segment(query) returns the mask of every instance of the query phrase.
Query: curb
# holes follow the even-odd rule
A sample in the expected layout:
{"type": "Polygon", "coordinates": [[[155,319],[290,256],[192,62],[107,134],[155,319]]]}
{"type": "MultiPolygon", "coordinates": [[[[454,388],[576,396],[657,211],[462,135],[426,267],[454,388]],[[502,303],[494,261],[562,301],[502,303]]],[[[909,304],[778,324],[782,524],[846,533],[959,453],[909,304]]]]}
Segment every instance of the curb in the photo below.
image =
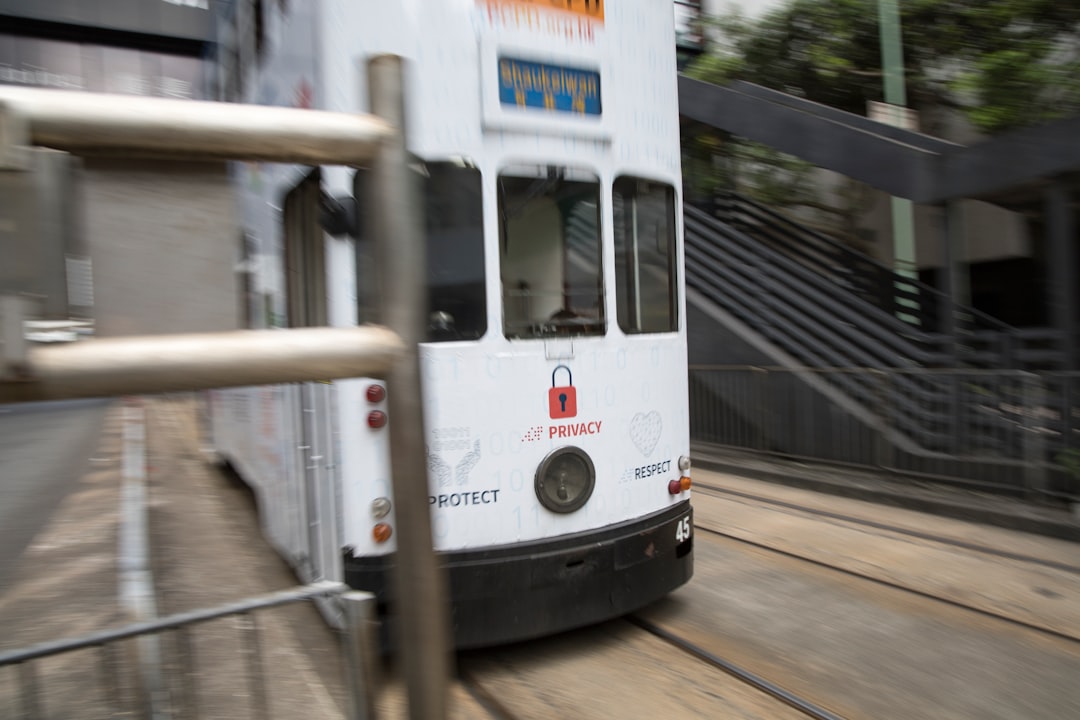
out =
{"type": "Polygon", "coordinates": [[[729,458],[719,457],[713,449],[694,447],[691,452],[694,466],[713,471],[910,510],[1080,543],[1080,523],[1066,511],[1031,504],[1023,501],[957,489],[920,480],[898,481],[886,476],[869,473],[856,474],[850,470],[807,465],[793,461],[729,458]]]}
{"type": "MultiPolygon", "coordinates": [[[[147,622],[158,616],[149,549],[148,509],[146,481],[146,413],[142,398],[125,398],[123,406],[121,502],[118,550],[119,603],[132,622],[147,622]]],[[[162,717],[166,703],[161,654],[160,640],[157,635],[144,635],[137,639],[138,676],[149,717],[154,718],[162,717]]]]}

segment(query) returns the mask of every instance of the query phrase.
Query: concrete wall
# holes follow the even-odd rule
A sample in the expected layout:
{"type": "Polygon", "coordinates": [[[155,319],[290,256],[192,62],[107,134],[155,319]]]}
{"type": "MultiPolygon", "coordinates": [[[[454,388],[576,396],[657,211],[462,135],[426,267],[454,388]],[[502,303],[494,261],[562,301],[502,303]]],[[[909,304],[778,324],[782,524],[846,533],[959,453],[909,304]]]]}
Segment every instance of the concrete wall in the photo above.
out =
{"type": "MultiPolygon", "coordinates": [[[[961,202],[964,241],[958,261],[968,264],[1016,258],[1031,257],[1032,245],[1024,219],[1020,214],[981,201],[965,200],[961,202]]],[[[945,261],[942,209],[930,206],[914,205],[914,212],[917,268],[921,270],[944,267],[945,261]]],[[[884,193],[876,193],[874,206],[860,221],[860,226],[871,231],[876,239],[873,255],[881,262],[891,265],[893,261],[893,241],[891,203],[889,196],[884,193]]]]}
{"type": "MultiPolygon", "coordinates": [[[[956,259],[965,264],[1030,257],[1033,251],[1031,238],[1023,216],[988,203],[965,199],[961,203],[964,240],[961,255],[956,259]]],[[[879,262],[892,266],[894,258],[891,200],[889,194],[874,190],[868,209],[858,217],[857,227],[866,233],[864,251],[879,262]]],[[[916,244],[916,263],[919,270],[944,267],[945,254],[941,208],[923,205],[913,205],[916,244]]],[[[817,169],[815,173],[815,185],[823,200],[839,206],[839,201],[828,197],[846,181],[844,177],[830,170],[817,169]]],[[[819,220],[819,212],[808,209],[791,215],[812,223],[819,220]]]]}
{"type": "Polygon", "coordinates": [[[83,195],[85,230],[93,266],[96,332],[99,337],[124,335],[227,330],[239,327],[239,289],[234,268],[240,251],[233,198],[224,163],[209,163],[86,159],[83,195]]]}

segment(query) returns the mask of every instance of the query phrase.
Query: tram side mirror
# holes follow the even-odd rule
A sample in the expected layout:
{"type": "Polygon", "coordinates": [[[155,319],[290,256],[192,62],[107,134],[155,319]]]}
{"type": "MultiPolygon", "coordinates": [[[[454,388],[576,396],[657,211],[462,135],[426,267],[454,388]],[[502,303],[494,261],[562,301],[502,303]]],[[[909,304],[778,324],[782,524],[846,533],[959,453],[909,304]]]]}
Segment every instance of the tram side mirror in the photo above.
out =
{"type": "Polygon", "coordinates": [[[361,233],[358,203],[354,197],[350,196],[333,197],[324,193],[321,200],[320,209],[320,225],[330,235],[336,237],[348,236],[354,238],[359,238],[361,233]]]}

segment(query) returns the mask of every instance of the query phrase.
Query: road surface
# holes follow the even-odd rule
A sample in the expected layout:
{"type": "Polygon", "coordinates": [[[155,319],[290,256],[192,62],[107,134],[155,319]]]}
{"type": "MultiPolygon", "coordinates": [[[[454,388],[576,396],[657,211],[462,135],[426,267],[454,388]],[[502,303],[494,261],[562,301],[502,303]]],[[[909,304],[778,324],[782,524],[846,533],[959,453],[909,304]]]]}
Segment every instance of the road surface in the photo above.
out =
{"type": "Polygon", "coordinates": [[[41,403],[0,405],[0,546],[5,550],[0,555],[0,588],[8,586],[15,565],[25,549],[65,497],[76,487],[77,481],[88,465],[98,439],[107,404],[103,399],[41,403]]]}

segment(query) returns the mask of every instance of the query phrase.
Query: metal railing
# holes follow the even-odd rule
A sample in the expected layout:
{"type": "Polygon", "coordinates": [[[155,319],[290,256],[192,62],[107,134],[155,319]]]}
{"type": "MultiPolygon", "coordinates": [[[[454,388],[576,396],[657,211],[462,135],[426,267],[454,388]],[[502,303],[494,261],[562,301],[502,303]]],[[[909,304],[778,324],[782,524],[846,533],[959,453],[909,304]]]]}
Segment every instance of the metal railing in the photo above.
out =
{"type": "Polygon", "coordinates": [[[1020,371],[842,368],[798,368],[700,365],[690,367],[691,438],[696,441],[783,457],[857,466],[943,481],[976,489],[1051,502],[1080,500],[1080,373],[1031,373],[1020,371]],[[855,400],[847,391],[856,386],[866,390],[855,400]]]}
{"type": "Polygon", "coordinates": [[[341,603],[345,622],[342,637],[351,718],[374,718],[375,657],[375,599],[372,594],[355,592],[339,583],[319,583],[85,635],[0,653],[0,715],[35,720],[50,717],[148,717],[178,720],[205,716],[267,718],[294,717],[309,710],[292,704],[288,694],[271,690],[264,678],[274,670],[258,619],[262,610],[333,596],[341,603]],[[161,668],[148,668],[124,641],[136,642],[155,639],[163,650],[161,668]],[[231,632],[222,637],[222,627],[210,627],[206,633],[196,633],[196,626],[208,626],[212,621],[232,618],[240,643],[231,632]],[[211,667],[200,667],[200,655],[213,662],[211,667]],[[284,706],[292,710],[286,715],[276,712],[284,706]]]}
{"type": "MultiPolygon", "coordinates": [[[[0,403],[47,399],[114,396],[282,382],[317,381],[368,375],[387,378],[391,412],[402,431],[391,435],[390,447],[398,522],[398,560],[393,573],[403,630],[399,645],[411,718],[444,718],[450,662],[446,578],[434,555],[427,501],[418,343],[424,339],[427,322],[422,212],[406,143],[404,71],[402,58],[384,54],[368,59],[366,84],[373,115],[334,113],[300,109],[20,88],[0,87],[0,169],[21,186],[33,186],[36,158],[47,148],[68,152],[195,159],[222,159],[361,166],[371,167],[371,227],[377,243],[380,275],[385,278],[381,318],[388,330],[369,327],[298,329],[86,340],[57,347],[30,346],[25,337],[25,321],[33,318],[40,299],[27,296],[20,276],[0,275],[0,403]]],[[[63,262],[37,267],[40,238],[20,236],[5,248],[26,254],[7,264],[33,277],[39,287],[63,269],[63,262]]],[[[32,709],[37,694],[32,674],[24,678],[32,709]]],[[[0,210],[12,213],[12,206],[0,203],[0,210]]]]}
{"type": "MultiPolygon", "coordinates": [[[[923,366],[964,366],[997,369],[1061,369],[1060,333],[1052,328],[1015,328],[975,309],[952,303],[942,292],[915,279],[900,275],[885,265],[825,235],[805,227],[778,212],[735,193],[723,193],[717,197],[713,215],[691,206],[686,208],[688,245],[693,245],[696,258],[708,253],[706,246],[711,239],[720,253],[730,253],[734,266],[730,272],[740,274],[739,263],[760,267],[768,265],[772,276],[795,279],[799,296],[811,288],[821,299],[810,304],[811,311],[833,312],[827,306],[831,301],[849,309],[837,332],[848,325],[869,336],[889,336],[877,362],[833,361],[833,365],[903,366],[907,360],[923,366]],[[889,358],[900,357],[899,364],[889,358]]],[[[759,288],[757,295],[787,292],[787,281],[759,288]]]]}
{"type": "MultiPolygon", "coordinates": [[[[926,330],[899,319],[899,306],[875,301],[860,288],[862,269],[836,259],[845,251],[821,236],[802,246],[793,239],[799,226],[751,204],[739,203],[753,209],[757,230],[753,238],[693,207],[685,208],[687,285],[771,343],[789,369],[791,384],[828,400],[839,421],[861,428],[888,428],[875,443],[897,448],[898,462],[910,471],[956,475],[955,461],[942,458],[958,453],[957,432],[965,438],[964,453],[977,441],[992,447],[1011,437],[1018,420],[1009,414],[988,411],[968,412],[979,404],[963,390],[978,385],[957,380],[963,372],[1022,372],[1017,367],[1053,365],[1058,337],[1049,331],[1011,329],[971,311],[969,324],[954,335],[926,330]],[[821,368],[860,368],[856,370],[825,371],[821,368]],[[763,241],[761,234],[766,225],[772,228],[763,241]],[[961,368],[936,372],[934,368],[961,368]],[[923,456],[932,452],[933,463],[923,456]]],[[[1005,464],[991,468],[989,483],[996,484],[1005,464]]],[[[896,285],[894,273],[877,268],[889,278],[885,285],[896,285]]],[[[1025,391],[999,387],[994,391],[1014,395],[1025,391]]],[[[791,431],[783,435],[789,447],[796,437],[791,431]]],[[[932,289],[916,286],[917,294],[931,295],[932,289]]],[[[856,462],[866,463],[864,442],[856,462]]],[[[814,453],[831,454],[816,441],[814,453]]],[[[924,321],[928,326],[938,321],[926,313],[924,321]]],[[[1043,472],[1029,467],[1026,475],[1043,472]]],[[[941,305],[938,297],[928,307],[941,305]]],[[[728,207],[729,219],[737,213],[728,207]]],[[[1012,477],[1003,483],[1016,485],[1012,477]]]]}

